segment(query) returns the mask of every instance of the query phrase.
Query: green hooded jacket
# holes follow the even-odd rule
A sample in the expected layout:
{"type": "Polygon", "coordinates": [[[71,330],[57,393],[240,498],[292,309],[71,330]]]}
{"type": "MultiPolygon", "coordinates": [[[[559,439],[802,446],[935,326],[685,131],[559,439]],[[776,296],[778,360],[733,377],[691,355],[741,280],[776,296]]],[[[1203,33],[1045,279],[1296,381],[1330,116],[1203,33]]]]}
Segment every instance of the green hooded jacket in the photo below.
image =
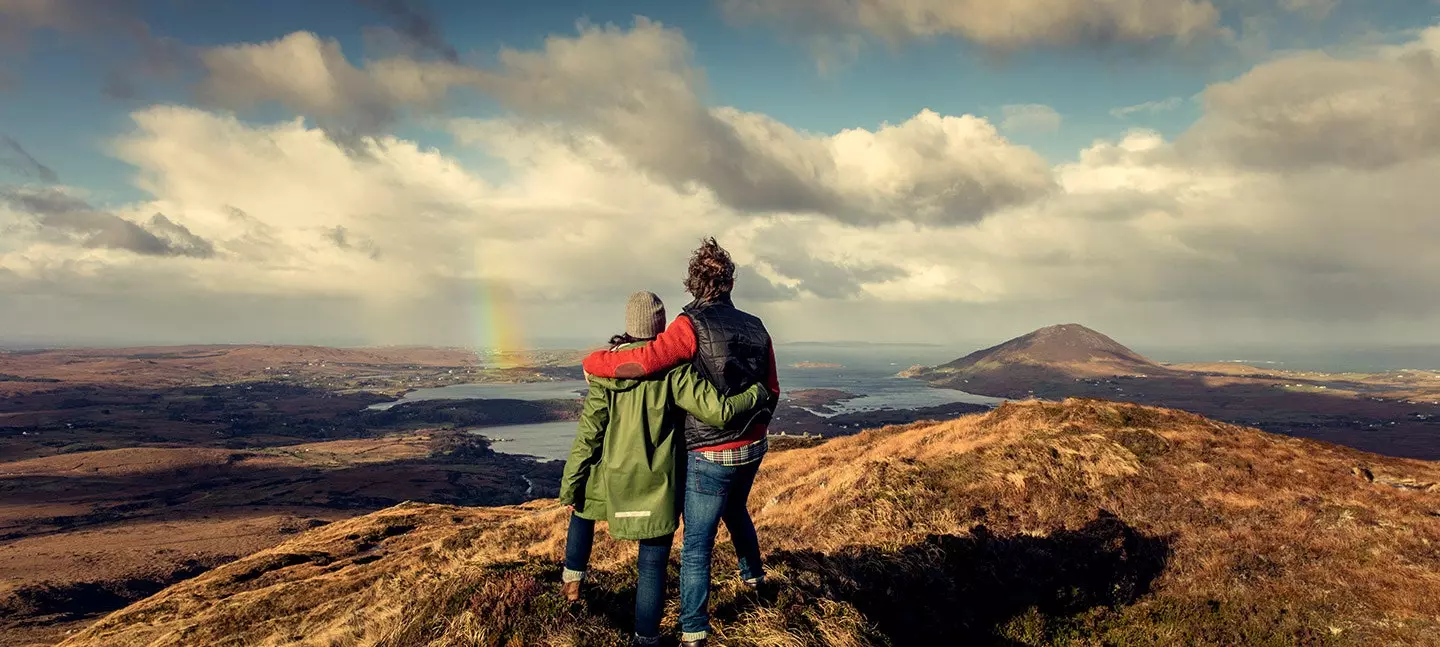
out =
{"type": "Polygon", "coordinates": [[[682,425],[685,411],[718,428],[766,403],[772,395],[761,383],[734,397],[722,397],[716,388],[689,365],[683,365],[649,379],[617,379],[588,376],[589,388],[583,406],[578,431],[561,479],[560,502],[574,506],[575,513],[582,518],[608,522],[610,535],[618,539],[637,540],[663,536],[677,530],[684,485],[682,425]]]}

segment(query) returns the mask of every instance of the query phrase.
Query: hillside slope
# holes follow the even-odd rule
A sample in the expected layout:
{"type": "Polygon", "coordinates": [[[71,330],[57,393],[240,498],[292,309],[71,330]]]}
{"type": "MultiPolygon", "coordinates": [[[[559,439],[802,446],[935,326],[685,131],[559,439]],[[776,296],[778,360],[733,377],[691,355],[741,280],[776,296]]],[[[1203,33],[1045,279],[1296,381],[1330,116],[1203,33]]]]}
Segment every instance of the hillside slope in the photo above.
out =
{"type": "MultiPolygon", "coordinates": [[[[984,415],[877,430],[768,456],[751,499],[775,586],[760,597],[745,591],[733,577],[733,555],[722,539],[714,600],[719,645],[901,645],[924,644],[1079,645],[1434,645],[1440,627],[1440,467],[1232,426],[1176,411],[1090,400],[1010,403],[984,415]]],[[[565,512],[549,500],[523,506],[487,509],[407,504],[313,530],[277,547],[231,563],[114,613],[63,643],[68,647],[199,645],[621,645],[629,625],[635,544],[598,541],[593,581],[581,605],[564,604],[558,587],[565,512]]],[[[665,626],[674,627],[674,590],[665,626]]]]}

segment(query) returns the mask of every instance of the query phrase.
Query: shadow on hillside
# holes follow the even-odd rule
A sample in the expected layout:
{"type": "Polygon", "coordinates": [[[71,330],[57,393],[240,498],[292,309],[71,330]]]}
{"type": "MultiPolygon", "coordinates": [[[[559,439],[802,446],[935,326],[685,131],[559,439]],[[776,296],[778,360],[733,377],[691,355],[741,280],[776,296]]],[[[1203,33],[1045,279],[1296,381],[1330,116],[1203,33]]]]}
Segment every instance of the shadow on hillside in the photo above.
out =
{"type": "Polygon", "coordinates": [[[1081,380],[1053,367],[1027,366],[996,377],[963,380],[936,378],[934,384],[980,394],[1018,399],[1033,397],[1058,400],[1068,397],[1095,398],[1185,410],[1225,422],[1259,428],[1269,432],[1324,441],[1384,455],[1425,460],[1440,460],[1440,406],[1387,399],[1375,400],[1369,394],[1383,393],[1384,388],[1347,380],[1322,381],[1288,377],[1279,381],[1328,386],[1323,390],[1300,391],[1252,383],[1206,384],[1206,378],[1229,379],[1235,377],[1201,372],[1167,371],[1142,378],[1130,376],[1081,380]],[[1354,398],[1332,394],[1334,390],[1353,390],[1363,395],[1354,398]]]}
{"type": "MultiPolygon", "coordinates": [[[[1033,609],[1048,618],[1070,616],[1094,608],[1130,604],[1146,593],[1168,563],[1171,538],[1146,535],[1105,512],[1079,530],[1063,530],[1047,536],[995,536],[981,525],[969,536],[932,535],[923,542],[891,552],[872,547],[853,547],[831,555],[810,551],[772,553],[769,564],[787,570],[794,585],[812,596],[851,603],[895,645],[958,644],[1012,645],[1002,634],[1008,623],[1033,609]]],[[[734,617],[742,613],[743,598],[716,610],[718,617],[734,617]]]]}

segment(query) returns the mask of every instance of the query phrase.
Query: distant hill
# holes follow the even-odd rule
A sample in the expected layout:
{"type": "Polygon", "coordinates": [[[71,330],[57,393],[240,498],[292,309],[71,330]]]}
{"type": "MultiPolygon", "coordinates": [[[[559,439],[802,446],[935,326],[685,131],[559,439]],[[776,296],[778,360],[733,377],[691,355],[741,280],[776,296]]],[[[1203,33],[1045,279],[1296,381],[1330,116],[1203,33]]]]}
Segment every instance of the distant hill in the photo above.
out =
{"type": "Polygon", "coordinates": [[[1169,373],[1168,369],[1151,361],[1107,336],[1082,325],[1070,323],[1046,327],[933,368],[918,367],[906,372],[906,376],[922,378],[942,386],[1002,397],[1023,397],[1046,387],[1086,378],[1119,375],[1159,375],[1169,373]]]}
{"type": "MultiPolygon", "coordinates": [[[[737,581],[728,540],[719,545],[712,599],[719,645],[890,646],[937,644],[1029,646],[1433,645],[1440,634],[1440,464],[1381,457],[1325,443],[1273,435],[1177,411],[1095,400],[1008,403],[987,414],[869,431],[811,448],[774,451],[762,465],[751,502],[773,584],[757,595],[737,581]]],[[[178,584],[108,616],[65,640],[63,647],[173,647],[196,645],[574,645],[625,646],[633,612],[634,546],[601,535],[581,603],[565,604],[559,585],[567,511],[551,499],[518,506],[469,508],[409,503],[298,534],[294,539],[178,584]]],[[[673,602],[662,626],[675,627],[673,602]]]]}
{"type": "Polygon", "coordinates": [[[1109,368],[1141,371],[1162,369],[1158,365],[1103,334],[1081,325],[1072,323],[1045,327],[995,346],[981,350],[946,364],[941,367],[957,370],[997,364],[1038,364],[1081,368],[1099,365],[1109,368]]]}
{"type": "Polygon", "coordinates": [[[899,375],[979,395],[1016,399],[1101,398],[1185,410],[1228,422],[1284,433],[1345,444],[1359,449],[1394,456],[1440,460],[1440,372],[1408,371],[1374,374],[1298,372],[1226,362],[1159,365],[1105,335],[1074,323],[1046,327],[936,367],[914,366],[899,375]]]}

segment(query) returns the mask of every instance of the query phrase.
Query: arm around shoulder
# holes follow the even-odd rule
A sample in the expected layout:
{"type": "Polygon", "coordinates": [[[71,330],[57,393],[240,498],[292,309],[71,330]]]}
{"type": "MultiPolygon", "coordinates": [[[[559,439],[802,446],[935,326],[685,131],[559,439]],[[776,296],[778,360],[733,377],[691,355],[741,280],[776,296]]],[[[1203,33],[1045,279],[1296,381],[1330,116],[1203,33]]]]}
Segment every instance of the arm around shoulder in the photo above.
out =
{"type": "Polygon", "coordinates": [[[682,364],[694,357],[697,347],[694,330],[687,316],[682,315],[675,318],[669,326],[652,342],[636,348],[617,351],[604,350],[593,352],[583,360],[582,369],[591,375],[614,378],[637,378],[658,375],[671,368],[682,364]]]}
{"type": "Polygon", "coordinates": [[[718,389],[688,364],[672,369],[667,376],[676,404],[705,423],[717,427],[725,427],[735,418],[769,402],[772,393],[763,384],[756,384],[740,394],[728,397],[722,396],[718,389]]]}

